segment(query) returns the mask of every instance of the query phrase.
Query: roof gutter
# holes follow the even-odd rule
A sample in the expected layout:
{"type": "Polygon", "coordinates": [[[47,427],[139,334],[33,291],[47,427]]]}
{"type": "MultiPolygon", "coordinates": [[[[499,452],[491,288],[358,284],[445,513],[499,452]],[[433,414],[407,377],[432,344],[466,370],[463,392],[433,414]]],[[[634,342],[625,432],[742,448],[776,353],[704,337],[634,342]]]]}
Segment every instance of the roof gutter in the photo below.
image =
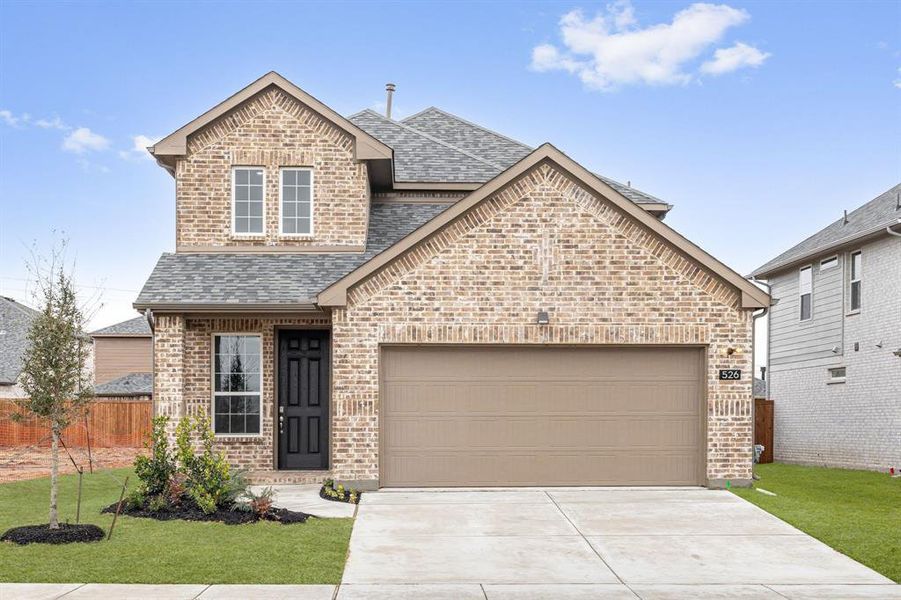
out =
{"type": "MultiPolygon", "coordinates": [[[[901,232],[897,232],[893,230],[892,229],[892,225],[888,225],[887,227],[886,225],[886,232],[892,236],[901,237],[901,232]]],[[[897,224],[901,225],[901,218],[897,218],[897,224]]]]}
{"type": "Polygon", "coordinates": [[[244,303],[212,304],[190,303],[155,303],[151,304],[141,303],[133,303],[135,310],[156,313],[164,312],[191,313],[240,313],[255,312],[276,313],[323,312],[311,299],[299,303],[283,304],[262,304],[244,303]]]}
{"type": "Polygon", "coordinates": [[[890,229],[893,225],[881,225],[861,233],[841,239],[835,242],[815,249],[800,256],[783,263],[779,263],[768,268],[764,271],[759,269],[750,274],[749,279],[756,279],[760,277],[766,277],[775,273],[810,260],[814,256],[852,244],[881,234],[887,232],[893,235],[900,235],[890,229]]]}

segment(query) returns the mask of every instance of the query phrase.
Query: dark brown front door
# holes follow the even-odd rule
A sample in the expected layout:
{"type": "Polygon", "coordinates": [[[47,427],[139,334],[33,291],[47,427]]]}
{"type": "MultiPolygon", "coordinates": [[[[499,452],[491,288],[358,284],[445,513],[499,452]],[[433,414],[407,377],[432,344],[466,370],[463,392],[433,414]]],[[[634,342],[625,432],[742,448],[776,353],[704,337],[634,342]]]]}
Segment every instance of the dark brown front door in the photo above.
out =
{"type": "Polygon", "coordinates": [[[329,448],[329,332],[285,330],[279,333],[279,406],[278,417],[279,469],[327,469],[329,448]]]}

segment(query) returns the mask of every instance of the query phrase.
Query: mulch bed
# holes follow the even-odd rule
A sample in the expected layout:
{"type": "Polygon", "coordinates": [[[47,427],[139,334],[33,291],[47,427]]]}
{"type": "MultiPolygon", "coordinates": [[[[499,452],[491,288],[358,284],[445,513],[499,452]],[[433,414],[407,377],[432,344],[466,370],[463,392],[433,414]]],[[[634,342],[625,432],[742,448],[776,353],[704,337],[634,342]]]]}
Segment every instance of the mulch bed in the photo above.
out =
{"type": "MultiPolygon", "coordinates": [[[[154,519],[162,521],[175,520],[221,522],[230,525],[246,524],[264,520],[286,524],[303,523],[312,516],[305,513],[278,508],[271,508],[263,518],[250,511],[219,509],[212,513],[205,513],[197,507],[189,505],[184,505],[177,508],[173,508],[157,511],[152,511],[145,508],[129,509],[123,506],[119,515],[154,519]]],[[[101,513],[115,513],[117,505],[115,503],[102,509],[101,513]]]]}
{"type": "Polygon", "coordinates": [[[0,537],[0,541],[9,542],[21,545],[35,543],[60,544],[101,541],[105,536],[105,532],[99,527],[91,524],[60,524],[60,528],[51,530],[47,524],[16,527],[8,530],[0,537]]]}

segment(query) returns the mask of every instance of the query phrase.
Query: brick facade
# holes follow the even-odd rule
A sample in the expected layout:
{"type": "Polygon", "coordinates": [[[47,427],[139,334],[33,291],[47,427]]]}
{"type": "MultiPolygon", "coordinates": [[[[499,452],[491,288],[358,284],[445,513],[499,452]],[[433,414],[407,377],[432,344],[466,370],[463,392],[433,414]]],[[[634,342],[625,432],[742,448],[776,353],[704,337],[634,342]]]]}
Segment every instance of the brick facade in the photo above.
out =
{"type": "Polygon", "coordinates": [[[359,249],[365,242],[370,196],[366,163],[354,159],[354,139],[279,89],[272,86],[189,137],[187,155],[176,165],[176,244],[180,251],[205,247],[272,246],[304,247],[341,246],[359,249]],[[314,173],[313,236],[279,236],[279,168],[292,167],[312,167],[314,173]],[[232,236],[231,191],[231,169],[236,166],[256,166],[264,168],[264,233],[257,236],[232,236]]]}
{"type": "Polygon", "coordinates": [[[537,344],[664,344],[708,346],[707,473],[710,480],[750,480],[751,468],[751,380],[723,382],[716,379],[719,368],[739,368],[751,374],[751,313],[739,307],[739,293],[690,262],[601,199],[595,197],[558,170],[545,165],[472,210],[469,214],[351,290],[347,307],[333,311],[333,469],[339,477],[352,480],[378,479],[378,417],[379,345],[388,343],[537,344]],[[551,326],[539,327],[533,323],[539,307],[549,311],[551,326]]]}
{"type": "MultiPolygon", "coordinates": [[[[597,198],[555,168],[544,165],[472,210],[464,217],[351,290],[347,306],[322,317],[187,318],[176,315],[158,316],[155,339],[157,413],[176,417],[210,412],[211,333],[216,332],[254,332],[263,335],[262,435],[251,438],[221,438],[219,444],[233,464],[262,473],[265,480],[281,481],[274,469],[273,410],[274,335],[276,327],[331,327],[333,340],[331,474],[343,480],[373,481],[378,479],[379,344],[616,344],[695,345],[707,347],[707,474],[710,481],[751,479],[751,379],[724,382],[717,379],[718,368],[738,368],[751,373],[751,315],[740,307],[739,293],[687,260],[603,200],[597,198]],[[550,326],[539,327],[533,323],[539,307],[550,312],[550,326]]],[[[318,480],[327,475],[322,472],[293,474],[292,481],[318,480]]]]}

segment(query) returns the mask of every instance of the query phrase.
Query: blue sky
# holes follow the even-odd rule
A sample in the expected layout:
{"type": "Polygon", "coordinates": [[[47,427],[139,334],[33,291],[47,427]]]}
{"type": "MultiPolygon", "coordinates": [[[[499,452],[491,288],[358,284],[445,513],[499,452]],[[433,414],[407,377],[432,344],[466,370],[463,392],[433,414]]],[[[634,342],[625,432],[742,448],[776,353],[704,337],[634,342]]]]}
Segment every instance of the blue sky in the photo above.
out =
{"type": "Polygon", "coordinates": [[[25,263],[32,240],[47,249],[56,230],[65,231],[77,260],[76,275],[86,294],[101,288],[105,305],[91,324],[98,327],[130,316],[130,305],[161,252],[174,247],[174,181],[135,147],[135,140],[166,135],[269,70],[276,70],[344,115],[369,107],[382,110],[385,81],[396,82],[395,116],[405,116],[433,104],[535,146],[548,140],[586,166],[676,204],[666,222],[743,274],[900,181],[901,169],[901,2],[727,2],[713,6],[686,2],[513,2],[203,3],[22,3],[5,0],[0,6],[0,293],[28,301],[25,263]]]}

